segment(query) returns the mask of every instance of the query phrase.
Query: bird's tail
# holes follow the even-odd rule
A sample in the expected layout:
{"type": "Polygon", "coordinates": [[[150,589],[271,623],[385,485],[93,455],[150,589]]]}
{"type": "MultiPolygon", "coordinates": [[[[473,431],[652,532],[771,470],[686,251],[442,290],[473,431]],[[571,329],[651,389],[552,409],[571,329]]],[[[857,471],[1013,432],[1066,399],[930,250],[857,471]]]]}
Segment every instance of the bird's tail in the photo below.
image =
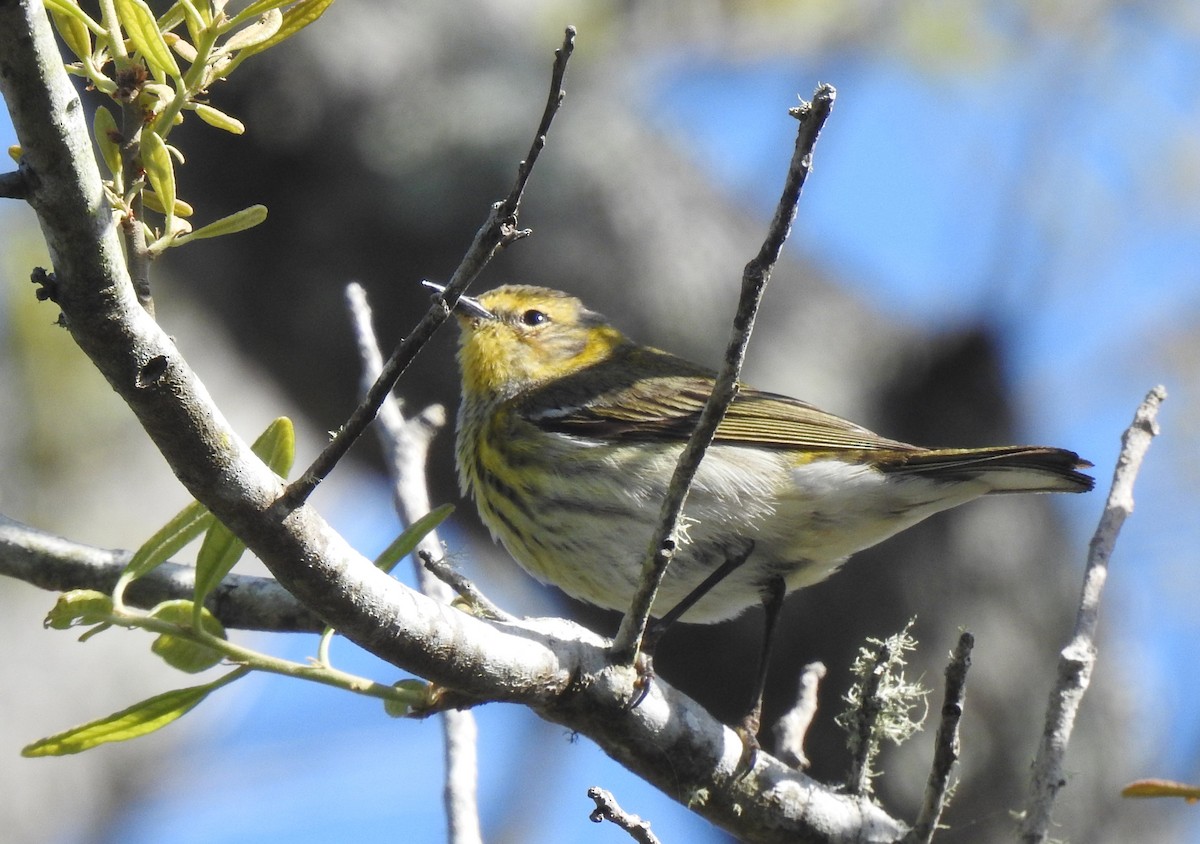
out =
{"type": "Polygon", "coordinates": [[[983,448],[954,448],[919,450],[891,455],[876,465],[885,473],[918,474],[933,479],[982,479],[991,485],[993,493],[1056,492],[1088,492],[1094,487],[1094,478],[1080,471],[1093,465],[1070,450],[1035,446],[999,446],[983,448]]]}

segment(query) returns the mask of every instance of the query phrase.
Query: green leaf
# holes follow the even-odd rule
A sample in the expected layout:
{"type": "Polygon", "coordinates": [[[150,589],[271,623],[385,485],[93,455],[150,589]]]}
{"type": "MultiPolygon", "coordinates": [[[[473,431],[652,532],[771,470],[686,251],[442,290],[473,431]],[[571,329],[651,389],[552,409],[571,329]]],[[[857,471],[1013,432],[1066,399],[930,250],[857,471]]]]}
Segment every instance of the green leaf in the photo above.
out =
{"type": "Polygon", "coordinates": [[[222,52],[230,53],[255,46],[266,41],[277,34],[283,23],[283,15],[277,8],[266,12],[255,22],[236,31],[221,45],[222,52]]]}
{"type": "Polygon", "coordinates": [[[183,79],[180,70],[160,31],[154,14],[144,0],[115,0],[119,19],[137,49],[145,59],[158,78],[168,75],[178,80],[183,79]]]}
{"type": "Polygon", "coordinates": [[[93,124],[93,135],[104,162],[110,173],[117,179],[121,178],[123,171],[119,141],[121,136],[112,113],[103,106],[99,106],[95,113],[93,124]]]}
{"type": "Polygon", "coordinates": [[[255,0],[232,19],[230,23],[232,28],[265,14],[270,11],[278,9],[291,4],[296,0],[255,0]]]}
{"type": "MultiPolygon", "coordinates": [[[[192,44],[200,43],[202,35],[206,29],[209,22],[190,0],[179,0],[192,44]]],[[[209,4],[202,1],[202,6],[207,11],[209,4]]]]}
{"type": "Polygon", "coordinates": [[[257,226],[267,218],[268,210],[264,205],[254,205],[217,220],[177,239],[178,243],[194,240],[215,237],[239,232],[257,226]]]}
{"type": "MultiPolygon", "coordinates": [[[[194,596],[195,605],[201,606],[206,598],[235,565],[245,551],[245,545],[221,521],[214,521],[207,532],[197,557],[194,596]]],[[[261,459],[278,475],[285,477],[294,462],[295,446],[294,427],[288,417],[280,417],[273,421],[252,446],[254,453],[261,459]]]]}
{"type": "Polygon", "coordinates": [[[239,669],[210,683],[171,691],[152,697],[111,715],[76,727],[32,743],[21,750],[23,757],[57,756],[78,753],[106,743],[129,740],[158,730],[187,713],[213,691],[245,673],[245,669],[239,669]]]}
{"type": "Polygon", "coordinates": [[[46,5],[55,26],[66,44],[77,57],[85,61],[89,59],[92,51],[91,34],[87,26],[79,16],[62,11],[58,7],[51,5],[46,5]]]}
{"type": "Polygon", "coordinates": [[[75,18],[97,36],[102,36],[106,35],[104,28],[85,13],[78,4],[69,0],[45,0],[44,6],[52,12],[75,18]]]}
{"type": "Polygon", "coordinates": [[[156,132],[147,127],[142,131],[140,148],[143,167],[154,191],[157,195],[161,206],[167,209],[165,231],[171,232],[174,218],[173,208],[176,197],[176,189],[173,164],[166,144],[156,132]]]}
{"type": "Polygon", "coordinates": [[[164,562],[205,531],[216,520],[204,506],[197,502],[192,502],[160,529],[136,551],[122,573],[121,580],[127,582],[144,576],[164,562]]]}
{"type": "Polygon", "coordinates": [[[455,509],[453,504],[444,504],[428,513],[414,522],[397,537],[375,560],[374,564],[386,573],[390,573],[397,563],[412,552],[423,538],[442,523],[455,509]]]}
{"type": "MultiPolygon", "coordinates": [[[[144,204],[152,210],[165,214],[165,210],[158,196],[152,191],[147,190],[142,193],[142,197],[144,204]]],[[[187,218],[193,215],[194,210],[190,204],[177,198],[173,207],[173,212],[175,217],[187,218]]]]}
{"type": "Polygon", "coordinates": [[[279,29],[274,36],[266,40],[243,49],[239,54],[244,57],[264,51],[297,33],[318,19],[334,1],[332,0],[301,0],[283,13],[283,19],[279,29]]]}
{"type": "Polygon", "coordinates": [[[208,105],[198,103],[193,107],[196,113],[205,123],[236,135],[244,134],[245,127],[242,122],[208,105]]]}
{"type": "MultiPolygon", "coordinates": [[[[160,634],[151,645],[151,650],[174,668],[189,673],[198,673],[216,665],[224,658],[221,653],[201,643],[170,634],[160,634]]],[[[185,627],[192,627],[195,616],[193,602],[188,600],[175,600],[159,604],[151,613],[152,617],[185,627]]],[[[202,629],[211,635],[222,639],[226,638],[225,630],[218,620],[205,608],[201,608],[199,616],[202,629]]]]}
{"type": "Polygon", "coordinates": [[[94,590],[79,589],[66,592],[60,595],[55,605],[49,612],[44,621],[44,627],[60,630],[65,630],[78,625],[90,625],[103,623],[113,610],[113,602],[111,596],[94,590]]]}
{"type": "Polygon", "coordinates": [[[273,421],[252,445],[252,451],[273,471],[284,480],[292,467],[295,455],[295,433],[293,424],[288,417],[279,417],[273,421]]]}

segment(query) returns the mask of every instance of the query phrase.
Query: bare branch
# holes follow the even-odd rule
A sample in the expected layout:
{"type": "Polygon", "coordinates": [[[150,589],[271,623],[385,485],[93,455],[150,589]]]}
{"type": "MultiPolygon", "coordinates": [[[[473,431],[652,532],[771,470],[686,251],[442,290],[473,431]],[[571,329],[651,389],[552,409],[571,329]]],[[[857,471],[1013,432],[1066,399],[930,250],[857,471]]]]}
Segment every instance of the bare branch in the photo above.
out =
{"type": "Polygon", "coordinates": [[[651,541],[642,571],[640,586],[614,640],[614,659],[631,663],[641,648],[657,592],[677,547],[679,519],[698,466],[738,389],[738,377],[763,293],[790,229],[804,182],[811,167],[813,147],[835,100],[836,93],[832,85],[822,84],[817,87],[812,100],[792,112],[800,121],[796,142],[781,198],[760,251],[745,267],[738,306],[724,362],[698,422],[679,458],[662,506],[658,527],[651,541]]]}
{"type": "Polygon", "coordinates": [[[1071,640],[1061,651],[1056,682],[1049,698],[1044,729],[1033,768],[1029,794],[1020,826],[1020,839],[1027,844],[1045,841],[1050,827],[1052,810],[1057,794],[1066,783],[1063,764],[1079,706],[1089,684],[1097,653],[1095,639],[1100,602],[1112,552],[1123,522],[1133,510],[1133,486],[1143,459],[1158,429],[1156,417],[1159,406],[1166,398],[1165,387],[1155,386],[1137,409],[1132,423],[1124,433],[1109,495],[1097,529],[1091,541],[1074,632],[1071,640]]]}
{"type": "MultiPolygon", "coordinates": [[[[429,445],[439,429],[445,425],[445,410],[439,405],[429,407],[412,420],[404,418],[399,400],[389,393],[381,405],[375,429],[387,459],[398,514],[405,525],[411,525],[431,511],[426,481],[426,468],[429,445]]],[[[482,844],[477,798],[478,765],[476,740],[477,728],[472,712],[450,709],[441,714],[445,742],[446,774],[444,793],[450,844],[482,844]]],[[[371,309],[361,285],[350,283],[346,293],[362,364],[362,389],[365,394],[381,373],[383,362],[372,323],[371,309]]],[[[417,563],[415,567],[422,592],[440,603],[449,603],[455,595],[450,588],[417,563]]],[[[418,555],[431,557],[441,555],[442,545],[435,531],[431,531],[418,542],[418,555]]]]}
{"type": "Polygon", "coordinates": [[[822,662],[813,662],[804,667],[800,675],[798,699],[795,706],[781,717],[774,727],[774,732],[776,743],[776,753],[782,761],[801,770],[806,769],[810,764],[803,751],[803,743],[817,709],[819,684],[826,674],[826,668],[822,662]]]}
{"type": "MultiPolygon", "coordinates": [[[[87,589],[110,593],[132,556],[131,551],[101,549],[49,534],[0,515],[0,574],[52,591],[87,589]]],[[[273,579],[235,574],[226,577],[207,598],[206,605],[225,627],[277,632],[319,632],[324,626],[323,622],[273,579]]],[[[191,599],[194,595],[194,566],[166,563],[131,584],[125,596],[127,603],[148,609],[166,600],[191,599]]]]}
{"type": "Polygon", "coordinates": [[[293,509],[303,503],[346,453],[375,417],[381,405],[407,367],[436,331],[448,318],[459,298],[499,250],[528,233],[517,231],[516,213],[525,188],[552,121],[565,94],[562,87],[566,64],[574,49],[575,29],[567,27],[562,48],[556,51],[550,96],[528,155],[521,163],[513,189],[505,200],[493,204],[486,219],[445,288],[411,333],[404,338],[381,368],[380,374],[347,421],[309,467],[287,487],[283,502],[287,508],[293,509]]]}
{"type": "Polygon", "coordinates": [[[894,657],[891,640],[887,640],[878,643],[873,659],[873,666],[863,677],[859,704],[853,719],[854,731],[851,735],[852,755],[851,764],[846,780],[847,791],[853,794],[869,794],[871,790],[872,764],[879,746],[878,725],[884,710],[884,704],[880,696],[881,684],[885,676],[886,667],[894,657]]]}
{"type": "Polygon", "coordinates": [[[904,844],[928,844],[932,839],[947,801],[951,783],[950,776],[954,765],[959,757],[959,725],[963,712],[966,676],[971,664],[971,653],[975,640],[971,633],[963,631],[945,671],[946,685],[941,720],[935,741],[934,757],[922,807],[914,826],[905,837],[904,844]]]}
{"type": "Polygon", "coordinates": [[[473,613],[481,617],[497,621],[514,621],[516,617],[508,613],[495,604],[482,593],[474,583],[452,567],[443,555],[436,558],[418,550],[418,556],[426,570],[449,587],[463,600],[469,604],[473,613]]]}
{"type": "Polygon", "coordinates": [[[624,811],[617,803],[610,791],[597,787],[591,787],[586,794],[595,801],[596,807],[588,817],[596,824],[608,820],[629,834],[632,839],[639,844],[661,844],[659,838],[652,833],[649,821],[644,821],[638,816],[624,811]]]}

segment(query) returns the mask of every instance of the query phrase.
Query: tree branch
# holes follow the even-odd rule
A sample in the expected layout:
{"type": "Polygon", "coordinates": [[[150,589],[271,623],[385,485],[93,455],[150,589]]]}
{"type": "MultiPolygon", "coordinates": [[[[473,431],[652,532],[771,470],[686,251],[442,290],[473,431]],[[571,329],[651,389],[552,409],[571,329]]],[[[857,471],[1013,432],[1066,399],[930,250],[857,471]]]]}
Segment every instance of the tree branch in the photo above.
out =
{"type": "MultiPolygon", "coordinates": [[[[52,591],[88,589],[109,593],[133,555],[131,551],[101,549],[49,534],[0,515],[0,574],[52,591]]],[[[320,619],[271,578],[233,574],[226,577],[206,600],[206,607],[228,628],[281,632],[319,632],[324,626],[320,619]]],[[[194,594],[194,566],[166,563],[131,585],[124,596],[133,607],[150,608],[166,600],[191,599],[194,594]]]]}
{"type": "Polygon", "coordinates": [[[741,738],[666,683],[656,682],[636,709],[627,707],[635,692],[636,671],[608,660],[607,641],[565,620],[540,619],[514,624],[486,622],[433,601],[386,576],[347,544],[310,505],[281,502],[284,486],[229,425],[169,337],[137,303],[102,192],[79,102],[64,72],[45,13],[38,0],[0,2],[0,86],[32,174],[30,197],[55,264],[59,303],[73,337],[136,416],[186,489],[241,538],[287,589],[326,622],[378,657],[472,698],[524,702],[542,717],[593,738],[611,757],[715,823],[749,841],[834,842],[893,841],[905,828],[869,801],[837,793],[761,753],[751,772],[742,763],[741,738]]]}
{"type": "MultiPolygon", "coordinates": [[[[404,525],[411,525],[431,511],[425,478],[429,445],[439,429],[445,425],[445,409],[439,405],[429,407],[412,419],[405,419],[399,400],[389,393],[381,405],[375,429],[387,460],[398,513],[404,525]]],[[[477,798],[478,765],[476,740],[477,728],[473,713],[449,709],[441,714],[445,746],[446,772],[444,793],[450,844],[482,844],[477,798]]],[[[374,330],[366,293],[360,285],[351,282],[346,293],[362,366],[362,388],[364,395],[381,374],[383,362],[374,330]]],[[[455,593],[417,561],[418,557],[442,558],[442,545],[435,530],[431,531],[419,541],[414,558],[414,566],[423,593],[444,604],[450,603],[455,593]]]]}
{"type": "Polygon", "coordinates": [[[21,200],[27,199],[28,190],[24,173],[19,170],[0,174],[0,197],[21,200]]]}
{"type": "Polygon", "coordinates": [[[660,840],[651,830],[649,822],[643,820],[638,816],[627,812],[620,807],[615,798],[609,791],[598,787],[590,787],[587,793],[589,797],[594,800],[596,805],[589,817],[595,824],[607,820],[626,832],[638,844],[661,844],[660,840]]]}
{"type": "Polygon", "coordinates": [[[830,84],[819,84],[812,101],[790,111],[800,122],[793,154],[782,194],[760,251],[745,267],[739,301],[724,362],[697,424],[679,458],[660,512],[658,527],[650,543],[638,590],[614,640],[614,659],[631,662],[640,650],[657,592],[677,548],[680,518],[696,471],[738,389],[738,379],[761,299],[773,268],[789,233],[804,182],[811,167],[813,146],[834,104],[836,91],[830,84]]]}
{"type": "Polygon", "coordinates": [[[1030,844],[1047,841],[1053,806],[1058,793],[1066,783],[1063,764],[1078,709],[1089,684],[1097,653],[1095,641],[1100,601],[1113,548],[1124,521],[1133,510],[1133,486],[1143,459],[1158,429],[1156,417],[1159,406],[1166,398],[1165,388],[1157,385],[1147,395],[1137,410],[1133,421],[1124,434],[1108,498],[1097,529],[1091,541],[1074,632],[1071,641],[1061,650],[1056,684],[1049,697],[1045,725],[1032,772],[1029,795],[1019,828],[1021,841],[1030,844]]]}
{"type": "Polygon", "coordinates": [[[540,152],[544,148],[549,127],[565,95],[562,85],[567,63],[574,49],[575,29],[567,26],[562,47],[555,54],[550,95],[529,152],[520,164],[514,186],[505,200],[493,204],[486,219],[448,283],[413,331],[404,338],[381,368],[380,374],[347,421],[309,467],[286,490],[283,502],[292,509],[303,503],[346,453],[375,417],[380,407],[412,360],[449,316],[461,295],[496,254],[510,243],[532,233],[528,230],[518,230],[516,216],[522,196],[540,152]]]}
{"type": "Polygon", "coordinates": [[[950,790],[950,776],[959,756],[959,725],[962,718],[966,678],[971,662],[971,653],[974,646],[974,637],[970,632],[963,631],[945,671],[946,684],[941,721],[936,735],[934,757],[920,814],[904,840],[904,844],[929,844],[935,833],[950,790]]]}

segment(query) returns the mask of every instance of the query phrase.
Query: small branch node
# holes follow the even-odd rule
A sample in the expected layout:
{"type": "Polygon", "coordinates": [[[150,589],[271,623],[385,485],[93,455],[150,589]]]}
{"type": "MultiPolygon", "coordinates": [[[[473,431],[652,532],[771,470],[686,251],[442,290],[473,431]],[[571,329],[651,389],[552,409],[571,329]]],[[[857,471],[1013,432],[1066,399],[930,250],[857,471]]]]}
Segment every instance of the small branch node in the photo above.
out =
{"type": "Polygon", "coordinates": [[[774,728],[777,755],[783,761],[800,770],[808,768],[810,763],[803,751],[803,744],[808,730],[816,713],[818,704],[818,693],[820,681],[826,676],[827,670],[822,662],[813,662],[805,666],[800,675],[798,696],[795,706],[781,717],[774,728]]]}
{"type": "Polygon", "coordinates": [[[660,844],[660,840],[652,833],[649,822],[643,820],[638,816],[624,811],[617,803],[613,795],[606,790],[598,787],[590,787],[587,792],[588,797],[595,801],[596,806],[588,818],[595,823],[601,823],[608,820],[629,834],[632,839],[639,844],[660,844]]]}

